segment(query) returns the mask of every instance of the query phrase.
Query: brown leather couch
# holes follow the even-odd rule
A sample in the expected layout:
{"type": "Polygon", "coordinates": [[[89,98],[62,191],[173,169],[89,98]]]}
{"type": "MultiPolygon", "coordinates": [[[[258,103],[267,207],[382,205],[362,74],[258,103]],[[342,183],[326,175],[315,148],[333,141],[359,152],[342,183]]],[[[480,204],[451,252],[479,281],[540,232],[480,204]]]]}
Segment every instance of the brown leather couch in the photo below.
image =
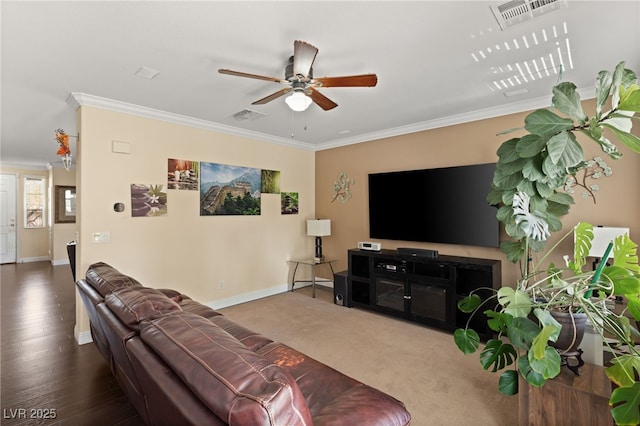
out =
{"type": "Polygon", "coordinates": [[[411,418],[403,403],[384,393],[351,378],[281,343],[272,340],[231,321],[219,313],[174,290],[161,290],[144,287],[137,281],[100,261],[90,266],[84,278],[76,283],[88,312],[93,340],[121,386],[146,423],[154,425],[328,425],[409,425],[411,418]]]}

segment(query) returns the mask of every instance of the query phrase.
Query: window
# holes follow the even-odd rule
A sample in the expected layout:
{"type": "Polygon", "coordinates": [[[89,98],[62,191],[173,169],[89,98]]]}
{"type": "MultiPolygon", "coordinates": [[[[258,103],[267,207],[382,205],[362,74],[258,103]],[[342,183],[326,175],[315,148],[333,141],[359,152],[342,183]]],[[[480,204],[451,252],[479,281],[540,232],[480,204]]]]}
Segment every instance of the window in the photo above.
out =
{"type": "Polygon", "coordinates": [[[24,228],[43,228],[45,225],[45,177],[24,177],[24,228]]]}

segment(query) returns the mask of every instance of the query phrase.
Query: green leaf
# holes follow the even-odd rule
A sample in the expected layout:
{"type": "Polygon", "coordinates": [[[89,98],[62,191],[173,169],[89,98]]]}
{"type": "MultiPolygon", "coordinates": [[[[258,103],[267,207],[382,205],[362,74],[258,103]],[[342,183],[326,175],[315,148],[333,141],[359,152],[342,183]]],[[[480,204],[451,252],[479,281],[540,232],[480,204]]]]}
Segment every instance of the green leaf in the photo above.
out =
{"type": "Polygon", "coordinates": [[[640,266],[638,263],[637,244],[631,240],[627,234],[622,234],[614,239],[614,246],[613,250],[614,256],[613,266],[618,266],[640,274],[640,266]]]}
{"type": "Polygon", "coordinates": [[[543,136],[550,136],[565,131],[573,129],[573,120],[561,117],[546,109],[539,109],[529,114],[525,119],[525,129],[531,133],[543,136]]]}
{"type": "Polygon", "coordinates": [[[549,155],[549,157],[553,163],[564,169],[575,166],[584,160],[584,154],[582,148],[576,139],[574,133],[563,131],[550,138],[547,144],[549,155]]]}
{"type": "Polygon", "coordinates": [[[619,87],[621,83],[622,85],[623,78],[625,74],[624,62],[620,62],[614,70],[612,80],[611,92],[612,98],[611,103],[614,110],[618,108],[620,98],[620,94],[619,87]]]}
{"type": "Polygon", "coordinates": [[[586,123],[588,119],[582,108],[580,98],[576,90],[576,85],[570,82],[563,82],[553,88],[553,92],[552,103],[558,110],[579,122],[582,125],[586,123]]]}
{"type": "Polygon", "coordinates": [[[640,424],[640,382],[635,382],[632,386],[615,388],[611,395],[610,404],[613,408],[611,410],[611,414],[616,424],[621,425],[635,425],[640,424]]]}
{"type": "Polygon", "coordinates": [[[618,108],[623,111],[629,111],[640,112],[640,87],[636,84],[623,90],[618,108]]]}
{"type": "Polygon", "coordinates": [[[513,363],[517,357],[517,353],[515,349],[511,344],[505,343],[497,339],[490,339],[483,350],[480,355],[480,360],[481,364],[485,370],[489,370],[491,367],[493,373],[500,370],[513,363]]]}
{"type": "Polygon", "coordinates": [[[522,356],[518,358],[518,370],[523,377],[527,382],[533,386],[540,387],[546,383],[546,379],[539,373],[532,369],[526,356],[522,356]]]}
{"type": "Polygon", "coordinates": [[[458,348],[466,355],[473,353],[479,348],[479,344],[480,340],[477,332],[471,329],[456,329],[454,332],[454,341],[458,348]]]}
{"type": "Polygon", "coordinates": [[[640,376],[640,357],[636,355],[626,354],[614,357],[611,361],[612,365],[606,368],[605,372],[609,379],[617,385],[623,387],[631,386],[636,381],[635,378],[640,376]]]}
{"type": "Polygon", "coordinates": [[[596,105],[597,113],[596,117],[599,119],[601,115],[602,110],[610,94],[611,87],[612,81],[612,74],[608,71],[604,70],[599,72],[596,81],[596,105]]]}
{"type": "Polygon", "coordinates": [[[583,130],[581,132],[586,135],[600,145],[603,152],[604,152],[612,158],[614,159],[618,159],[622,157],[622,155],[618,150],[617,146],[615,145],[602,135],[602,126],[595,129],[583,130]]]}
{"type": "Polygon", "coordinates": [[[517,142],[516,146],[516,150],[520,157],[525,158],[529,158],[533,157],[537,155],[545,149],[548,138],[546,138],[536,134],[530,134],[523,137],[517,142]]]}
{"type": "Polygon", "coordinates": [[[501,287],[498,291],[498,302],[504,307],[504,311],[514,317],[525,317],[530,313],[532,304],[528,294],[521,290],[514,289],[510,287],[501,287]]]}
{"type": "MultiPolygon", "coordinates": [[[[542,325],[543,325],[543,329],[540,333],[536,338],[545,338],[542,343],[546,344],[548,340],[555,342],[559,336],[562,325],[552,316],[550,311],[546,309],[537,308],[533,310],[535,315],[539,320],[542,325]]],[[[550,271],[556,268],[550,267],[550,271]]],[[[535,338],[534,343],[535,345],[535,338]]]]}
{"type": "Polygon", "coordinates": [[[459,310],[465,313],[470,313],[474,311],[482,304],[482,300],[478,295],[474,293],[461,299],[457,304],[459,310]]]}
{"type": "Polygon", "coordinates": [[[633,317],[636,321],[640,321],[640,294],[627,294],[625,296],[627,300],[627,307],[628,311],[633,317]]]}
{"type": "Polygon", "coordinates": [[[640,153],[640,138],[630,133],[624,132],[617,129],[616,127],[603,123],[603,125],[610,129],[615,135],[618,139],[635,152],[640,153]]]}
{"type": "Polygon", "coordinates": [[[513,317],[509,314],[498,312],[492,310],[488,310],[483,313],[490,319],[487,320],[487,324],[493,331],[500,332],[506,332],[508,324],[512,322],[513,317]]]}
{"type": "Polygon", "coordinates": [[[500,392],[506,395],[512,396],[518,393],[518,376],[517,371],[513,370],[508,370],[503,372],[500,376],[498,384],[498,388],[500,392]]]}
{"type": "Polygon", "coordinates": [[[573,264],[574,266],[573,270],[577,274],[581,272],[582,268],[586,263],[586,259],[592,246],[592,241],[594,236],[593,231],[593,227],[590,223],[584,222],[580,222],[574,229],[574,260],[573,264]]]}
{"type": "Polygon", "coordinates": [[[608,278],[613,284],[614,288],[613,295],[640,294],[640,276],[635,274],[627,269],[617,266],[608,266],[603,269],[602,274],[608,278]]]}
{"type": "Polygon", "coordinates": [[[516,150],[517,144],[520,138],[512,138],[503,143],[497,150],[497,154],[500,158],[500,163],[506,163],[517,160],[521,157],[516,150]]]}
{"type": "Polygon", "coordinates": [[[531,346],[535,337],[538,335],[541,329],[537,324],[527,317],[517,317],[512,320],[507,331],[507,335],[512,344],[519,349],[528,350],[531,346]]]}
{"type": "Polygon", "coordinates": [[[528,159],[527,163],[523,166],[522,171],[523,176],[528,179],[532,181],[541,181],[545,179],[545,175],[542,171],[542,165],[543,157],[539,156],[528,159]]]}
{"type": "Polygon", "coordinates": [[[539,358],[534,355],[534,349],[529,350],[527,358],[532,369],[541,374],[543,378],[550,379],[557,376],[560,372],[561,357],[555,349],[549,346],[546,346],[543,356],[539,358]]]}
{"type": "Polygon", "coordinates": [[[508,261],[515,263],[519,261],[523,258],[524,254],[524,249],[522,241],[509,241],[507,240],[500,243],[500,249],[506,256],[508,261]]]}

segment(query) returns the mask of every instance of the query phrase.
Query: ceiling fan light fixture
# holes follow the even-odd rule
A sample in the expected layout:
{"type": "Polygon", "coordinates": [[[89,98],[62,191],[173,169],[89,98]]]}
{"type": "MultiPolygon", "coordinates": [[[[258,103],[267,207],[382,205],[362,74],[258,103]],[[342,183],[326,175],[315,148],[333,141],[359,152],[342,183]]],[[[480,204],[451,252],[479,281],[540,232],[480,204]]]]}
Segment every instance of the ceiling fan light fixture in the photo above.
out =
{"type": "Polygon", "coordinates": [[[311,98],[306,95],[303,91],[295,91],[291,95],[286,98],[285,101],[290,108],[294,111],[298,112],[305,111],[312,102],[311,98]]]}

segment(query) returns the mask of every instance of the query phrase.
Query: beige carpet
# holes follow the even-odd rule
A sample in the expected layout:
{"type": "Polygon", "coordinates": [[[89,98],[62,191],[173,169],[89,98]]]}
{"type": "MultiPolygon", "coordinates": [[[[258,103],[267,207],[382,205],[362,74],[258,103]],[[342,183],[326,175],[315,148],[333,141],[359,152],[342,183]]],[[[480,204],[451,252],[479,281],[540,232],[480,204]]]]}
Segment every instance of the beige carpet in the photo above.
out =
{"type": "Polygon", "coordinates": [[[518,397],[506,397],[497,391],[498,375],[484,371],[480,366],[477,354],[466,356],[457,349],[450,333],[356,308],[347,308],[332,304],[332,289],[317,288],[315,299],[311,298],[310,287],[223,309],[222,313],[231,319],[276,341],[282,342],[352,377],[387,393],[404,402],[413,417],[412,425],[518,425],[518,397]]]}

